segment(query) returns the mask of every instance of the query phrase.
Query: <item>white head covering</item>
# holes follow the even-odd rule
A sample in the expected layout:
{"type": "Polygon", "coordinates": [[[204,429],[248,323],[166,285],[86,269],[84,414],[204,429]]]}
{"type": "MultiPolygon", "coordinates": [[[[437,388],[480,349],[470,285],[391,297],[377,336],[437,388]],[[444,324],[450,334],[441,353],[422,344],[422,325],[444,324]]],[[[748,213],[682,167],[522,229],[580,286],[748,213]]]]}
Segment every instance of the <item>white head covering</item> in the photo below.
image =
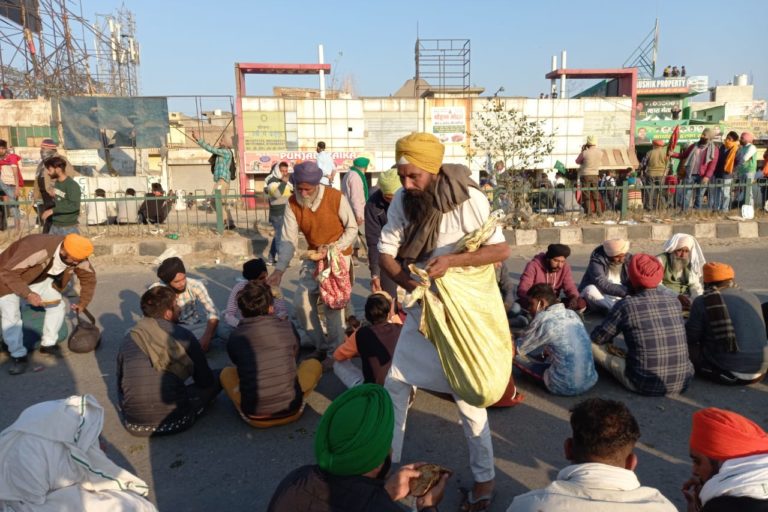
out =
{"type": "Polygon", "coordinates": [[[280,171],[279,166],[280,162],[276,162],[272,167],[270,174],[269,174],[264,182],[269,181],[270,178],[275,178],[279,180],[283,179],[282,178],[282,175],[280,171]]]}
{"type": "Polygon", "coordinates": [[[706,262],[703,252],[697,240],[691,235],[683,233],[676,233],[664,244],[663,251],[666,253],[671,253],[682,248],[688,248],[691,256],[690,258],[691,268],[695,273],[700,275],[703,267],[706,262]]]}

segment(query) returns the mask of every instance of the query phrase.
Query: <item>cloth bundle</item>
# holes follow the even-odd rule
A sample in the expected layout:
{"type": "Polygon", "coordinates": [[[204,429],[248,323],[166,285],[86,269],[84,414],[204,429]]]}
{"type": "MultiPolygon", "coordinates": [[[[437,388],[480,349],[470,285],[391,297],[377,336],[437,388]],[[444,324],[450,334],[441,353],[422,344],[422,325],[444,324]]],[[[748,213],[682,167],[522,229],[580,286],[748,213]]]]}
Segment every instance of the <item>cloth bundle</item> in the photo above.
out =
{"type": "Polygon", "coordinates": [[[326,258],[318,260],[315,276],[318,282],[321,299],[325,305],[332,309],[336,310],[343,309],[347,304],[351,297],[351,286],[348,261],[338,249],[334,246],[329,246],[326,258]]]}
{"type": "MultiPolygon", "coordinates": [[[[426,271],[411,265],[410,270],[422,280],[422,285],[411,293],[411,301],[421,300],[423,310],[419,329],[436,347],[440,361],[451,389],[463,400],[476,407],[487,407],[497,402],[502,396],[508,384],[512,370],[513,346],[501,294],[488,292],[497,289],[495,269],[492,264],[476,267],[450,268],[443,277],[435,279],[436,293],[430,290],[430,280],[426,271]]],[[[454,248],[454,252],[474,252],[492,235],[497,224],[503,217],[503,212],[495,211],[482,227],[461,239],[454,248]]]]}

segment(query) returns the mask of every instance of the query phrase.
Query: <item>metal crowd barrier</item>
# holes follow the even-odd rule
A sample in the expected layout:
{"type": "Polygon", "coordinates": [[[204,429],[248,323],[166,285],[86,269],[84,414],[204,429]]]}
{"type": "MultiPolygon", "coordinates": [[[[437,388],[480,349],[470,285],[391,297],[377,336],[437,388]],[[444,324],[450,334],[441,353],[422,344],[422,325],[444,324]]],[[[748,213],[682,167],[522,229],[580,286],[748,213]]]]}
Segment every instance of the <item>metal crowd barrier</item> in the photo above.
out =
{"type": "MultiPolygon", "coordinates": [[[[230,229],[244,235],[255,232],[260,224],[268,222],[268,201],[263,193],[251,192],[223,195],[217,190],[213,194],[200,191],[180,197],[175,195],[157,196],[128,196],[121,194],[110,197],[82,197],[78,228],[80,233],[91,238],[108,237],[137,237],[141,238],[162,236],[173,238],[195,235],[207,235],[218,236],[230,229]]],[[[4,197],[5,201],[0,202],[0,243],[6,243],[30,234],[43,232],[43,223],[38,214],[39,204],[29,200],[17,201],[4,197]]]]}

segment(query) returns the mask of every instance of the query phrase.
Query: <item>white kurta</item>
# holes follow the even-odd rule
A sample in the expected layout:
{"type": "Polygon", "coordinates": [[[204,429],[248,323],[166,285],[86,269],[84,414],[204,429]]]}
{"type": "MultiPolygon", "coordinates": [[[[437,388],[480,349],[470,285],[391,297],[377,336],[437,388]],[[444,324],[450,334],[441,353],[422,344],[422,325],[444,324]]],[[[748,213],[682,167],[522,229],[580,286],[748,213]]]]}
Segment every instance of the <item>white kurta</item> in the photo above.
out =
{"type": "MultiPolygon", "coordinates": [[[[418,331],[421,315],[421,307],[407,308],[407,318],[396,348],[390,373],[395,378],[423,388],[441,392],[452,392],[446,378],[435,347],[418,331]]],[[[490,206],[487,198],[481,191],[470,187],[470,198],[453,211],[442,215],[436,247],[430,257],[434,257],[451,253],[454,245],[465,235],[479,229],[490,215],[490,206]]],[[[382,230],[378,246],[380,253],[396,257],[399,247],[403,244],[405,229],[408,224],[403,208],[403,188],[395,194],[387,213],[387,223],[382,230]]],[[[506,243],[502,230],[499,226],[484,245],[506,243]]],[[[416,264],[421,267],[426,266],[426,260],[416,264]]],[[[408,303],[407,295],[404,303],[408,303]]]]}

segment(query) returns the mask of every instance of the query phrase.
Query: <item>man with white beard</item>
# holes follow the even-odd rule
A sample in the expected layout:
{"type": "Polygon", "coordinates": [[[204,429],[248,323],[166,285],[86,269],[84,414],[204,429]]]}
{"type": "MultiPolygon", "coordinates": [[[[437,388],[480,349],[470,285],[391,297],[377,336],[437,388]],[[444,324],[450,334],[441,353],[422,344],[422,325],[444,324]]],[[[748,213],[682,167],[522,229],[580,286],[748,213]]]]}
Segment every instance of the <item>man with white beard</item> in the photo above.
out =
{"type": "Polygon", "coordinates": [[[664,244],[663,253],[657,256],[664,268],[664,276],[662,282],[664,288],[678,295],[679,300],[685,309],[690,309],[691,300],[703,293],[702,268],[706,261],[699,243],[693,236],[682,233],[676,233],[664,244]]]}
{"type": "Polygon", "coordinates": [[[632,257],[629,251],[629,240],[617,239],[605,241],[592,252],[588,265],[579,287],[581,297],[585,299],[589,308],[593,311],[604,313],[609,312],[615,304],[628,294],[630,287],[630,283],[627,269],[632,257]]]}
{"type": "MultiPolygon", "coordinates": [[[[335,246],[345,259],[349,268],[352,245],[358,235],[358,226],[353,212],[347,200],[338,190],[321,184],[323,172],[315,161],[306,161],[295,166],[292,178],[294,193],[289,199],[284,215],[281,238],[275,270],[267,279],[267,284],[272,287],[279,287],[284,273],[289,265],[299,245],[299,233],[304,234],[309,250],[319,252],[322,259],[326,256],[330,247],[335,246]]],[[[322,361],[329,352],[333,352],[344,340],[343,309],[324,308],[327,332],[327,339],[323,332],[319,317],[320,295],[318,282],[315,276],[317,262],[305,258],[302,262],[298,285],[294,293],[294,313],[301,331],[305,332],[317,350],[312,356],[322,361]]]]}

